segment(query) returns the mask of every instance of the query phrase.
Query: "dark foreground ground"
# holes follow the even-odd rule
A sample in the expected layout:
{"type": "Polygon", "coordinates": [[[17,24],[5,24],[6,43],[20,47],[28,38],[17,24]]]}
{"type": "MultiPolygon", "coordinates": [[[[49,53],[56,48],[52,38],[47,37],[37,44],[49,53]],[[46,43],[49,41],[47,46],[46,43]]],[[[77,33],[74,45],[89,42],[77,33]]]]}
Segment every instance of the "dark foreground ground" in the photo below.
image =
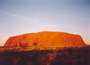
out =
{"type": "Polygon", "coordinates": [[[90,65],[90,48],[88,45],[87,47],[79,48],[66,48],[62,50],[54,51],[56,50],[34,50],[26,52],[17,52],[13,50],[14,51],[8,51],[0,52],[0,65],[90,65]]]}

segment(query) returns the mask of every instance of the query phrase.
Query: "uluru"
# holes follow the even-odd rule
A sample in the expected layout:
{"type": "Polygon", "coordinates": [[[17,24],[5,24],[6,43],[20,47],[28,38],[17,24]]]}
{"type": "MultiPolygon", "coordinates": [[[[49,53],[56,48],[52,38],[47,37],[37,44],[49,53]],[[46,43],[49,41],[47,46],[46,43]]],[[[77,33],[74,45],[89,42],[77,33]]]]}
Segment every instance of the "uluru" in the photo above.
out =
{"type": "Polygon", "coordinates": [[[85,46],[85,43],[80,35],[74,34],[63,32],[56,32],[46,31],[42,31],[44,32],[30,33],[24,34],[11,37],[7,40],[4,46],[5,47],[31,47],[35,46],[39,47],[43,47],[47,48],[50,47],[54,48],[59,47],[81,47],[85,46]]]}

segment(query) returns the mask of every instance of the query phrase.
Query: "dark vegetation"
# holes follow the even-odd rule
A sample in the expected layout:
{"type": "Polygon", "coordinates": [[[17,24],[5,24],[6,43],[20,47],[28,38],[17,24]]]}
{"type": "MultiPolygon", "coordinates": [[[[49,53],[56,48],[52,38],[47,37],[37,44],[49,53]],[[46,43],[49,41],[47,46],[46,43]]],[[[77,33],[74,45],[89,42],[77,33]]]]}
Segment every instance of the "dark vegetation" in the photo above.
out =
{"type": "Polygon", "coordinates": [[[24,52],[19,52],[12,50],[14,51],[8,51],[0,52],[0,65],[90,65],[90,46],[86,46],[88,47],[78,48],[65,48],[62,50],[54,51],[56,50],[35,50],[24,52]]]}

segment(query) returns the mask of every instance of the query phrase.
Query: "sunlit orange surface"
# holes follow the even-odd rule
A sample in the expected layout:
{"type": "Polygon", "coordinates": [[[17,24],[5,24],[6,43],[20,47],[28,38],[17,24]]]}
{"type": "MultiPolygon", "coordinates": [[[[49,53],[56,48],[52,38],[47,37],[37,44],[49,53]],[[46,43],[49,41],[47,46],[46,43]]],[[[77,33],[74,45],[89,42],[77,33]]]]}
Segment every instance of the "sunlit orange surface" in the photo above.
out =
{"type": "Polygon", "coordinates": [[[85,46],[85,44],[83,40],[80,35],[71,34],[63,32],[40,32],[36,33],[30,33],[17,36],[11,37],[9,38],[5,44],[5,47],[29,47],[44,48],[49,48],[52,47],[50,48],[63,47],[80,47],[85,46]]]}

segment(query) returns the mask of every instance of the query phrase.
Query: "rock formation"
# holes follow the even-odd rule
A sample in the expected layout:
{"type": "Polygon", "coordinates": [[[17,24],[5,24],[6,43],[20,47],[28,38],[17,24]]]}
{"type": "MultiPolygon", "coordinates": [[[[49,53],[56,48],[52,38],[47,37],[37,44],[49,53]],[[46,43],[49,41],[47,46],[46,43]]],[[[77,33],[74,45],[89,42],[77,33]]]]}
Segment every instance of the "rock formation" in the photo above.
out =
{"type": "Polygon", "coordinates": [[[85,46],[85,44],[83,40],[80,35],[66,33],[64,32],[40,32],[36,33],[30,33],[16,36],[12,37],[9,38],[5,44],[4,47],[28,47],[32,46],[43,47],[53,47],[51,48],[58,47],[81,47],[85,46]]]}

